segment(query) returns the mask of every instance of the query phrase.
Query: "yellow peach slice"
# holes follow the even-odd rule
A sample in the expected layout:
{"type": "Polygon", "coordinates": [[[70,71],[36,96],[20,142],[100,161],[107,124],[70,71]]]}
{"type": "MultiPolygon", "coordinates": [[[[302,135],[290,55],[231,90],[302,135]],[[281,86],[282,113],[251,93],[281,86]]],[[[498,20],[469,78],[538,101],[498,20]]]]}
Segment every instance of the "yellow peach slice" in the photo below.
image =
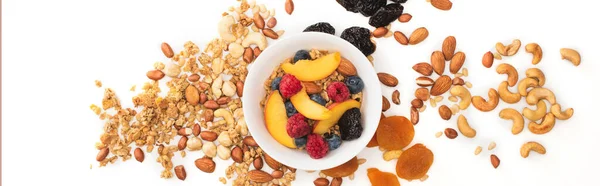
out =
{"type": "Polygon", "coordinates": [[[327,107],[330,109],[331,113],[331,117],[328,119],[315,122],[314,126],[313,133],[322,134],[323,134],[329,131],[329,128],[336,124],[343,114],[348,110],[352,108],[360,108],[360,102],[351,99],[340,103],[335,103],[327,107]]]}
{"type": "Polygon", "coordinates": [[[323,79],[327,77],[333,73],[338,67],[341,61],[341,56],[339,52],[335,52],[321,57],[317,59],[313,60],[298,60],[295,64],[287,63],[282,64],[281,67],[286,73],[291,74],[301,81],[315,81],[323,79]]]}
{"type": "MultiPolygon", "coordinates": [[[[297,93],[290,98],[290,100],[298,112],[305,116],[307,118],[315,120],[323,120],[327,119],[331,117],[331,113],[327,108],[312,100],[310,98],[307,93],[305,88],[303,86],[302,90],[297,93]]],[[[285,113],[285,109],[284,107],[284,111],[285,113]]]]}
{"type": "Polygon", "coordinates": [[[278,91],[273,91],[265,103],[265,109],[264,113],[265,117],[265,124],[269,132],[274,139],[283,145],[290,148],[296,148],[294,141],[294,139],[289,136],[286,129],[287,121],[287,116],[285,106],[283,99],[278,91]]]}

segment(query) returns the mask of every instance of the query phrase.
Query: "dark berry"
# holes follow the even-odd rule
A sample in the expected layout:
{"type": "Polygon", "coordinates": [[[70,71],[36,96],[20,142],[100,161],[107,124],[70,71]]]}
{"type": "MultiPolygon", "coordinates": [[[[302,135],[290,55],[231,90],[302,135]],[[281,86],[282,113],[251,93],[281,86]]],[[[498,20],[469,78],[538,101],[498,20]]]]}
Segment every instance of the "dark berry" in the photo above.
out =
{"type": "Polygon", "coordinates": [[[351,94],[356,94],[362,91],[364,87],[364,84],[361,78],[357,76],[351,76],[345,79],[345,83],[349,90],[351,94]]]}
{"type": "Polygon", "coordinates": [[[369,17],[376,13],[380,8],[386,5],[387,1],[388,0],[359,0],[358,4],[359,12],[363,15],[367,17],[369,17]]]}
{"type": "Polygon", "coordinates": [[[408,1],[406,0],[391,0],[392,2],[399,3],[405,3],[408,1]]]}
{"type": "Polygon", "coordinates": [[[298,113],[296,109],[290,101],[286,101],[285,104],[286,111],[288,118],[289,118],[295,114],[298,113]]]}
{"type": "Polygon", "coordinates": [[[300,81],[294,76],[290,74],[285,74],[282,78],[279,84],[279,90],[281,94],[284,98],[289,98],[294,95],[298,92],[302,90],[302,85],[300,81]]]}
{"type": "Polygon", "coordinates": [[[279,85],[282,78],[280,77],[276,77],[276,78],[272,80],[271,85],[271,90],[279,90],[279,85]]]}
{"type": "Polygon", "coordinates": [[[366,28],[354,26],[354,27],[347,28],[347,29],[343,31],[340,37],[353,45],[361,51],[365,56],[368,56],[375,52],[376,47],[375,44],[371,42],[370,38],[371,34],[370,30],[366,28]]]}
{"type": "Polygon", "coordinates": [[[363,128],[360,122],[361,122],[361,114],[359,109],[357,108],[354,108],[347,110],[341,117],[338,121],[339,130],[340,130],[341,139],[344,140],[351,140],[356,139],[360,137],[363,130],[363,128]]]}
{"type": "Polygon", "coordinates": [[[306,50],[300,50],[296,52],[294,56],[292,64],[295,63],[300,60],[310,60],[311,58],[311,57],[308,51],[306,50]]]}
{"type": "Polygon", "coordinates": [[[333,35],[335,35],[335,28],[328,23],[326,22],[319,22],[317,23],[309,26],[302,32],[320,32],[327,33],[333,35]]]}
{"type": "Polygon", "coordinates": [[[310,99],[324,106],[326,105],[326,102],[323,97],[319,94],[311,94],[310,97],[310,99]]]}
{"type": "Polygon", "coordinates": [[[307,136],[305,136],[298,138],[294,138],[294,142],[297,148],[305,147],[307,142],[307,136]]]}
{"type": "Polygon", "coordinates": [[[392,3],[385,6],[377,11],[374,15],[370,17],[369,22],[370,25],[377,28],[378,27],[383,27],[388,25],[395,20],[402,14],[404,7],[401,5],[396,3],[392,3]]]}
{"type": "Polygon", "coordinates": [[[338,135],[334,134],[327,133],[326,135],[325,133],[325,139],[328,143],[329,149],[331,151],[336,149],[340,147],[342,142],[341,138],[338,135]]]}
{"type": "Polygon", "coordinates": [[[348,11],[357,13],[359,10],[358,4],[359,0],[338,0],[338,4],[339,3],[348,11]]]}
{"type": "Polygon", "coordinates": [[[298,138],[300,137],[305,136],[311,132],[311,128],[306,121],[306,119],[302,114],[298,113],[292,116],[287,120],[286,129],[287,132],[290,137],[294,138],[298,138]]]}
{"type": "Polygon", "coordinates": [[[349,91],[345,84],[340,82],[334,82],[330,84],[329,84],[327,88],[328,97],[335,102],[342,102],[348,99],[349,99],[350,95],[349,91]]]}
{"type": "Polygon", "coordinates": [[[309,134],[307,138],[306,150],[310,157],[314,159],[319,159],[323,157],[328,153],[329,149],[328,144],[323,138],[323,137],[317,134],[309,134]]]}

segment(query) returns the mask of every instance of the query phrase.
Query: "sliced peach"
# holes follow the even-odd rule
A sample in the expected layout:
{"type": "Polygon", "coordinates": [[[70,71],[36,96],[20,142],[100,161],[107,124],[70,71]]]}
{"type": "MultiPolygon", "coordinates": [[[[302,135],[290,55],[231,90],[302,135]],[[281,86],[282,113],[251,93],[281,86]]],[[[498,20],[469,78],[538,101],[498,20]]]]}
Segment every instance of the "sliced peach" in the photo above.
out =
{"type": "Polygon", "coordinates": [[[331,117],[328,119],[324,120],[316,121],[314,125],[313,133],[322,134],[326,133],[329,129],[331,127],[335,125],[344,113],[348,110],[352,108],[360,108],[360,102],[351,99],[340,103],[335,103],[329,106],[328,107],[331,113],[331,117]]]}
{"type": "Polygon", "coordinates": [[[287,122],[287,118],[285,106],[283,99],[278,91],[273,91],[265,103],[264,113],[265,115],[265,124],[269,132],[274,139],[283,145],[290,148],[296,148],[294,141],[294,139],[289,136],[286,129],[287,122]]]}
{"type": "Polygon", "coordinates": [[[330,75],[336,70],[339,65],[341,61],[341,56],[339,52],[335,52],[321,57],[317,59],[313,60],[298,60],[295,64],[287,63],[282,64],[281,67],[286,73],[291,74],[301,81],[315,81],[323,79],[330,75]]]}
{"type": "Polygon", "coordinates": [[[300,91],[290,98],[290,100],[298,112],[305,116],[307,118],[315,120],[323,120],[327,119],[331,117],[331,112],[327,108],[312,100],[310,98],[307,93],[305,88],[303,87],[301,91],[300,91]]]}

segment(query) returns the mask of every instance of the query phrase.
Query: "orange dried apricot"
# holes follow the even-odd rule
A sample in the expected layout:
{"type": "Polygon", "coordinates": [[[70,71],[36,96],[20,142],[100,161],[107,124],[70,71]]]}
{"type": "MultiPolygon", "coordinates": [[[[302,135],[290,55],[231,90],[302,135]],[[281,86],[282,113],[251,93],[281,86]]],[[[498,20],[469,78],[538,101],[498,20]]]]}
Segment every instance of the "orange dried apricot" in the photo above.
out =
{"type": "Polygon", "coordinates": [[[400,186],[400,184],[396,175],[387,172],[383,172],[376,168],[371,168],[367,169],[367,174],[372,186],[400,186]]]}
{"type": "Polygon", "coordinates": [[[376,135],[379,146],[387,150],[401,150],[410,144],[414,137],[415,133],[413,125],[409,119],[403,116],[390,116],[382,119],[377,129],[376,135]]]}
{"type": "Polygon", "coordinates": [[[358,168],[358,161],[357,157],[355,157],[351,159],[343,164],[340,165],[329,169],[323,170],[321,172],[328,176],[333,177],[343,177],[348,176],[354,173],[358,168]]]}
{"type": "MultiPolygon", "coordinates": [[[[376,132],[367,145],[368,148],[375,147],[379,146],[378,145],[377,136],[377,130],[376,132]]],[[[381,124],[381,119],[382,121],[385,117],[386,116],[382,113],[381,113],[379,125],[381,124]]]]}
{"type": "Polygon", "coordinates": [[[423,145],[419,143],[420,144],[416,144],[403,152],[401,156],[398,159],[396,167],[396,172],[399,177],[408,180],[419,179],[426,175],[433,162],[434,158],[433,152],[423,145]]]}

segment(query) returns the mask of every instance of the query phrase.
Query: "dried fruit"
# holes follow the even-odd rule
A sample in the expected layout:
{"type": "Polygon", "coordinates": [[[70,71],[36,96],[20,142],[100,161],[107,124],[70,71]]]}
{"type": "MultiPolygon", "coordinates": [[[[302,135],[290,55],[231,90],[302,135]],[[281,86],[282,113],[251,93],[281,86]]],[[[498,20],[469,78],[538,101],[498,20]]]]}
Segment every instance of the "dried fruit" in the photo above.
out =
{"type": "Polygon", "coordinates": [[[379,169],[375,168],[370,168],[368,169],[367,170],[367,175],[369,179],[372,186],[400,186],[400,184],[398,180],[394,174],[387,172],[381,172],[379,169]]]}
{"type": "Polygon", "coordinates": [[[391,3],[379,9],[374,15],[370,17],[369,22],[370,25],[374,27],[383,27],[389,24],[398,18],[402,13],[404,8],[402,5],[395,3],[391,3]]]}
{"type": "Polygon", "coordinates": [[[320,32],[327,33],[333,35],[335,34],[335,29],[330,23],[326,22],[319,22],[317,23],[316,23],[307,27],[303,32],[320,32]]]}
{"type": "Polygon", "coordinates": [[[456,46],[456,38],[453,36],[447,36],[443,42],[442,47],[442,52],[446,61],[447,61],[451,60],[454,55],[455,50],[456,46]]]}
{"type": "Polygon", "coordinates": [[[339,0],[338,2],[348,11],[356,13],[360,10],[359,9],[358,4],[359,0],[339,0]]]}
{"type": "Polygon", "coordinates": [[[360,109],[356,108],[352,108],[352,109],[347,110],[341,117],[338,122],[340,133],[342,140],[351,140],[359,138],[362,134],[363,128],[360,122],[361,122],[361,114],[360,109]]]}
{"type": "Polygon", "coordinates": [[[338,166],[329,169],[323,170],[321,172],[326,175],[332,177],[343,177],[348,176],[354,173],[358,168],[358,159],[355,157],[348,161],[338,166]]]}
{"type": "Polygon", "coordinates": [[[371,42],[370,37],[371,34],[369,29],[361,27],[354,26],[346,29],[343,31],[340,37],[345,40],[352,44],[357,48],[366,56],[368,56],[374,53],[376,47],[374,43],[371,42]]]}
{"type": "Polygon", "coordinates": [[[404,179],[409,180],[419,179],[426,175],[427,172],[432,164],[434,160],[434,156],[432,152],[425,146],[419,143],[405,150],[399,158],[397,162],[396,169],[397,176],[404,179]]]}
{"type": "Polygon", "coordinates": [[[388,0],[359,0],[357,4],[359,12],[366,17],[369,17],[373,15],[382,7],[386,5],[387,1],[388,0]]]}
{"type": "Polygon", "coordinates": [[[414,137],[414,128],[410,121],[406,117],[402,116],[391,116],[385,118],[381,120],[380,124],[377,129],[377,139],[379,146],[387,150],[400,150],[410,144],[414,137]]]}
{"type": "Polygon", "coordinates": [[[428,30],[424,27],[420,27],[413,31],[413,32],[409,38],[409,44],[411,45],[415,45],[423,41],[427,38],[429,34],[428,30]]]}

